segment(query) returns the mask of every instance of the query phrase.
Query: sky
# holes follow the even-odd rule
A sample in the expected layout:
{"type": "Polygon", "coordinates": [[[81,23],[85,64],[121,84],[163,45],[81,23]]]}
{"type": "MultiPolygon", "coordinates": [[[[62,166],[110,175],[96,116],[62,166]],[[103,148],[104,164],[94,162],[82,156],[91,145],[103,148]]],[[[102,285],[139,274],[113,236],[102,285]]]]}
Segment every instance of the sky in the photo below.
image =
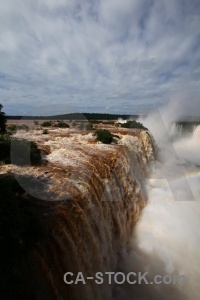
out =
{"type": "Polygon", "coordinates": [[[145,113],[154,108],[186,95],[189,101],[194,97],[199,100],[200,90],[200,0],[69,0],[0,0],[0,102],[4,106],[3,110],[8,114],[29,114],[34,111],[51,107],[61,107],[60,112],[65,113],[69,111],[131,114],[145,113]]]}

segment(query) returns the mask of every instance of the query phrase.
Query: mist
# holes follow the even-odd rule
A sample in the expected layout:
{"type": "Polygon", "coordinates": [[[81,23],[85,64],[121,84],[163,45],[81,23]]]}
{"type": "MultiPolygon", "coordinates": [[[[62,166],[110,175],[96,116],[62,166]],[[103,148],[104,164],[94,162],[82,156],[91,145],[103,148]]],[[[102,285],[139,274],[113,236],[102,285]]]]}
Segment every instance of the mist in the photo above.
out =
{"type": "Polygon", "coordinates": [[[171,138],[170,130],[173,122],[178,121],[190,111],[191,115],[195,115],[195,111],[199,111],[199,102],[195,99],[191,104],[191,110],[188,110],[189,106],[189,101],[182,100],[178,99],[176,102],[172,102],[158,111],[155,111],[145,118],[139,120],[150,130],[154,137],[158,148],[158,156],[150,177],[146,183],[146,187],[148,195],[148,201],[136,226],[126,249],[122,249],[121,259],[118,267],[120,271],[127,272],[148,272],[148,277],[150,281],[157,275],[185,276],[183,282],[174,284],[149,284],[118,286],[115,287],[114,299],[118,300],[141,299],[150,299],[157,300],[170,299],[195,300],[199,299],[200,289],[200,270],[199,266],[200,256],[200,170],[200,125],[190,135],[182,136],[175,140],[171,138]]]}

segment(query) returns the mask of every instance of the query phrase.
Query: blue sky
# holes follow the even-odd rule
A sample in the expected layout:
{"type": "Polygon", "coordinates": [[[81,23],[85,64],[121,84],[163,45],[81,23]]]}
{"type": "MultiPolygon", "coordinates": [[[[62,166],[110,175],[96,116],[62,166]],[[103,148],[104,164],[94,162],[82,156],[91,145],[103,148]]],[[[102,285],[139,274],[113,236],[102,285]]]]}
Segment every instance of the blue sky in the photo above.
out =
{"type": "Polygon", "coordinates": [[[0,0],[0,101],[4,106],[4,111],[9,114],[23,114],[36,110],[41,106],[46,107],[58,105],[68,107],[73,111],[88,112],[126,113],[130,114],[145,113],[153,107],[158,106],[186,95],[198,98],[200,94],[200,0],[194,0],[66,0],[0,0]]]}

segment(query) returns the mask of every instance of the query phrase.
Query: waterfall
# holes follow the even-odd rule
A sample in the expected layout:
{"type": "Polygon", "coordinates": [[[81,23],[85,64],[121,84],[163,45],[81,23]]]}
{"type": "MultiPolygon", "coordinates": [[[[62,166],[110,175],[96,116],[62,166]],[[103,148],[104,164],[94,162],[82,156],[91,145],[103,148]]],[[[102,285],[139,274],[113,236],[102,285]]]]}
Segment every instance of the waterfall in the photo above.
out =
{"type": "Polygon", "coordinates": [[[158,124],[154,127],[154,115],[147,125],[154,130],[154,135],[158,149],[158,159],[155,164],[154,169],[146,183],[148,198],[148,202],[143,210],[139,219],[133,230],[129,245],[122,255],[123,259],[119,262],[118,269],[126,273],[133,271],[136,272],[148,272],[147,280],[154,283],[154,284],[130,285],[117,285],[114,300],[130,300],[134,298],[142,300],[150,299],[155,300],[166,300],[170,299],[183,300],[195,300],[199,299],[200,287],[199,283],[200,279],[199,264],[200,257],[199,252],[200,234],[199,230],[200,224],[200,154],[200,126],[195,127],[193,132],[189,135],[184,134],[179,138],[173,140],[169,138],[169,134],[162,130],[162,124],[158,124]],[[168,282],[164,284],[163,281],[156,285],[153,278],[158,275],[167,278],[168,282]],[[171,278],[176,278],[175,283],[169,280],[171,278]],[[182,281],[178,279],[182,277],[182,281]]]}
{"type": "Polygon", "coordinates": [[[189,135],[194,132],[197,127],[198,127],[199,122],[192,122],[187,121],[189,122],[178,122],[172,123],[170,129],[169,134],[175,139],[183,137],[183,135],[189,135]]]}
{"type": "Polygon", "coordinates": [[[193,135],[198,138],[200,138],[200,125],[198,125],[194,128],[193,133],[193,135]]]}
{"type": "Polygon", "coordinates": [[[148,175],[155,158],[156,148],[153,138],[148,131],[130,130],[121,130],[119,134],[120,140],[119,144],[106,145],[95,143],[91,134],[83,135],[76,134],[66,137],[54,132],[48,139],[45,137],[31,136],[44,151],[48,164],[44,167],[21,169],[15,167],[15,172],[21,174],[34,172],[34,175],[45,176],[48,180],[48,191],[54,193],[55,199],[51,197],[49,201],[37,200],[38,209],[42,212],[40,216],[46,230],[45,236],[31,253],[31,258],[35,265],[36,272],[37,280],[43,283],[37,293],[39,299],[70,299],[79,300],[94,299],[99,300],[112,298],[112,286],[105,282],[102,286],[90,280],[87,284],[67,285],[62,278],[67,271],[76,274],[81,271],[84,277],[93,276],[97,272],[104,272],[115,271],[123,251],[127,246],[134,227],[146,203],[146,193],[143,182],[148,175]]]}

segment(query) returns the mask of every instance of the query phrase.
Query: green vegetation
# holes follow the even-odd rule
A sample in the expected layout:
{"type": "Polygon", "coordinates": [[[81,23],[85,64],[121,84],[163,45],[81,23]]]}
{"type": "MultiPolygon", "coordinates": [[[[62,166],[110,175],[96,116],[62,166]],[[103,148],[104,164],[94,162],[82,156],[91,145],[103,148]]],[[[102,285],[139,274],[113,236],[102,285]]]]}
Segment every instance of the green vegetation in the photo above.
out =
{"type": "Polygon", "coordinates": [[[50,121],[46,121],[42,123],[41,126],[45,127],[49,127],[52,126],[52,122],[50,121]]]}
{"type": "MultiPolygon", "coordinates": [[[[3,115],[3,117],[4,123],[1,128],[0,141],[0,162],[6,164],[10,164],[11,162],[18,165],[26,165],[31,163],[31,165],[39,165],[41,162],[41,154],[35,142],[21,139],[12,138],[10,135],[17,129],[22,129],[28,131],[29,127],[25,124],[23,124],[16,126],[15,124],[8,126],[8,130],[7,131],[6,124],[5,114],[1,112],[0,115],[0,120],[3,115]]],[[[0,103],[0,110],[2,109],[2,105],[0,103]]],[[[0,121],[0,125],[1,127],[1,123],[0,121]]]]}
{"type": "Polygon", "coordinates": [[[112,134],[109,130],[104,129],[100,129],[96,131],[95,134],[97,136],[97,140],[105,144],[109,144],[111,143],[113,139],[113,135],[112,134]]]}
{"type": "MultiPolygon", "coordinates": [[[[118,114],[114,114],[94,113],[70,113],[68,114],[59,115],[49,116],[25,116],[27,117],[19,116],[8,116],[8,119],[23,119],[21,118],[28,120],[70,120],[80,121],[83,120],[83,121],[90,120],[88,121],[95,120],[117,120],[118,118],[127,119],[128,119],[129,115],[125,115],[125,114],[122,115],[118,114]]],[[[136,115],[131,116],[134,118],[135,118],[139,117],[136,115]]]]}
{"type": "Polygon", "coordinates": [[[60,128],[69,128],[70,126],[66,123],[62,121],[58,121],[56,125],[53,125],[60,128]]]}
{"type": "Polygon", "coordinates": [[[4,112],[2,112],[3,105],[1,103],[0,106],[0,134],[4,134],[6,131],[6,121],[7,123],[6,117],[4,112]]]}
{"type": "Polygon", "coordinates": [[[32,141],[27,141],[22,139],[20,140],[16,139],[12,139],[12,145],[11,150],[12,158],[12,162],[18,165],[25,165],[31,163],[31,165],[39,165],[41,162],[41,154],[39,149],[38,148],[36,143],[32,141]]]}
{"type": "Polygon", "coordinates": [[[126,128],[133,128],[144,129],[146,130],[147,128],[143,126],[143,124],[134,120],[133,121],[129,120],[130,121],[125,122],[127,123],[121,124],[121,127],[126,128]]]}
{"type": "Polygon", "coordinates": [[[11,144],[11,140],[9,135],[0,135],[0,161],[2,161],[6,164],[9,164],[11,162],[10,159],[11,144]]]}
{"type": "Polygon", "coordinates": [[[46,121],[42,123],[41,126],[46,127],[50,127],[50,126],[62,128],[69,128],[70,126],[66,123],[62,121],[58,121],[55,123],[54,121],[54,123],[51,121],[46,121]]]}
{"type": "Polygon", "coordinates": [[[1,135],[0,138],[0,161],[2,161],[6,164],[10,164],[12,159],[12,163],[19,165],[25,165],[31,163],[31,165],[37,165],[41,163],[41,154],[39,149],[38,148],[36,143],[32,141],[29,141],[21,139],[20,140],[13,138],[13,139],[8,135],[1,135]]]}

